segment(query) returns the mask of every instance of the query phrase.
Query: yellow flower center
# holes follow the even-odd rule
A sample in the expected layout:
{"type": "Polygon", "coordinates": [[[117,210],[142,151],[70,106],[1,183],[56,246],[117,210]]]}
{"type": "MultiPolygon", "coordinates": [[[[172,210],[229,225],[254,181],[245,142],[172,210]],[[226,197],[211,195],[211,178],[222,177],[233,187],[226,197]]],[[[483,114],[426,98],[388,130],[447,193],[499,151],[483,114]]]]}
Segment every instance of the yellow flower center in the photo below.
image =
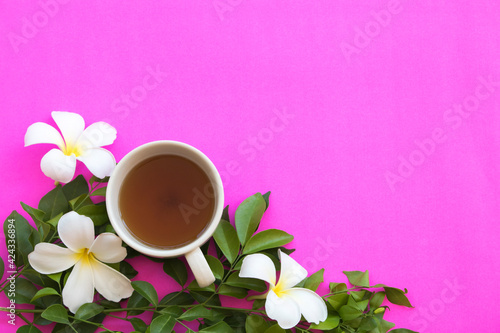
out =
{"type": "Polygon", "coordinates": [[[79,146],[75,145],[66,144],[64,148],[62,150],[65,155],[70,156],[73,154],[77,157],[81,155],[81,150],[79,146]]]}
{"type": "Polygon", "coordinates": [[[275,294],[279,297],[280,297],[284,294],[286,294],[286,290],[283,290],[283,287],[281,281],[279,281],[277,285],[271,288],[275,294]]]}
{"type": "Polygon", "coordinates": [[[84,264],[90,265],[90,260],[95,258],[93,253],[88,251],[90,250],[88,248],[84,248],[74,255],[78,256],[77,257],[77,260],[82,262],[84,264]]]}

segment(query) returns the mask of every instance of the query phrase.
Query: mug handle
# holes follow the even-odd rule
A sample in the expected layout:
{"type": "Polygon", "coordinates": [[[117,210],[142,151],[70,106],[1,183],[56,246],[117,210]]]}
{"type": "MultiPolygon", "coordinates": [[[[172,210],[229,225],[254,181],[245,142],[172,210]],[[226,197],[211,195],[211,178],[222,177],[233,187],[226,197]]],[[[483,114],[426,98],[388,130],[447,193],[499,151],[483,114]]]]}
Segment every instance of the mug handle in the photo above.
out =
{"type": "Polygon", "coordinates": [[[190,267],[199,286],[202,288],[206,287],[215,282],[215,278],[211,269],[200,248],[199,247],[194,250],[186,254],[185,257],[190,267]]]}

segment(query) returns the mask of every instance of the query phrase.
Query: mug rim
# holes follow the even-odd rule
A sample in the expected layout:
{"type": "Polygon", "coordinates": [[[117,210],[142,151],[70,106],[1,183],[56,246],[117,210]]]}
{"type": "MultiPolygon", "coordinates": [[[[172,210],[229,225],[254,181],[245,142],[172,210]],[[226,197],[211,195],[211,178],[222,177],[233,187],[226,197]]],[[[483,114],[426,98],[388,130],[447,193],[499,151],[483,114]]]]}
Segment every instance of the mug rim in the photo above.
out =
{"type": "Polygon", "coordinates": [[[109,219],[114,229],[118,235],[125,243],[139,252],[149,256],[162,258],[182,256],[202,246],[214,233],[220,221],[224,205],[224,192],[220,174],[213,163],[206,155],[196,148],[186,143],[172,140],[159,140],[146,143],[135,148],[127,153],[118,163],[114,169],[108,181],[106,195],[106,207],[109,219]],[[146,159],[161,154],[149,154],[147,157],[138,159],[136,155],[145,150],[163,146],[170,147],[175,146],[189,151],[205,162],[206,167],[202,165],[197,161],[190,160],[198,165],[209,177],[213,183],[216,199],[213,217],[199,236],[194,240],[178,247],[168,248],[156,247],[138,239],[127,227],[121,216],[119,208],[119,195],[123,181],[127,174],[137,165],[146,159]],[[122,173],[126,173],[122,177],[118,178],[122,173]]]}

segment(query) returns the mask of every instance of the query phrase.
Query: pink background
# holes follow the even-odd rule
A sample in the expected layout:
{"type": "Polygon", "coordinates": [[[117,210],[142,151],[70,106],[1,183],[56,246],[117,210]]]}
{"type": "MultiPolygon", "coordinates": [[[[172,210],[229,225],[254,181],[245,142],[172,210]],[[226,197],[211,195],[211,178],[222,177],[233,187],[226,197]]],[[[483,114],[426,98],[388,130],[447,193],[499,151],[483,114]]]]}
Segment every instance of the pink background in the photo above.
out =
{"type": "MultiPolygon", "coordinates": [[[[260,228],[281,228],[294,235],[295,258],[313,272],[325,266],[326,281],[345,282],[342,270],[370,270],[371,281],[407,289],[415,310],[394,306],[386,318],[403,327],[422,332],[498,332],[496,298],[499,277],[499,239],[500,91],[500,3],[496,1],[346,1],[252,1],[230,0],[186,1],[68,2],[54,7],[53,1],[0,1],[0,106],[2,120],[0,213],[3,219],[23,201],[33,206],[54,185],[39,169],[40,158],[52,147],[44,144],[23,149],[24,132],[31,123],[41,121],[53,124],[49,111],[66,110],[82,114],[88,124],[103,120],[118,128],[118,138],[110,148],[118,160],[134,147],[153,140],[166,139],[179,140],[198,147],[210,157],[223,175],[227,200],[233,215],[238,203],[251,194],[271,190],[271,205],[260,228]],[[150,68],[161,74],[148,80],[150,68]],[[141,88],[145,79],[155,87],[141,88]]],[[[156,263],[132,261],[142,271],[137,277],[157,284],[162,295],[176,287],[156,263]]],[[[4,312],[0,318],[2,331],[13,331],[4,312]]],[[[128,331],[131,326],[109,323],[109,327],[128,331]]],[[[88,176],[88,170],[80,164],[77,171],[88,176]]],[[[3,244],[0,253],[7,257],[3,244]]]]}

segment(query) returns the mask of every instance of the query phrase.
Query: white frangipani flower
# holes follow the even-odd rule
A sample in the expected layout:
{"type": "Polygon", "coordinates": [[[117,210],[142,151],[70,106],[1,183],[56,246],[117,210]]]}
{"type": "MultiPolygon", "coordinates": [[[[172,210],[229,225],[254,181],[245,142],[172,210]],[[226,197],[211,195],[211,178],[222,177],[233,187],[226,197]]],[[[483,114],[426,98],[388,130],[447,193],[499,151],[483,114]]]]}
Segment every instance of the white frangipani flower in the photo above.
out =
{"type": "Polygon", "coordinates": [[[116,263],[122,261],[127,255],[126,249],[122,246],[122,240],[113,233],[103,233],[94,239],[94,224],[90,218],[71,211],[61,217],[58,224],[58,234],[66,248],[50,243],[38,243],[28,257],[29,262],[34,269],[43,274],[52,274],[64,271],[72,267],[74,267],[68,278],[62,292],[63,303],[68,307],[71,312],[75,313],[82,304],[93,302],[94,288],[108,300],[117,302],[124,298],[130,297],[133,291],[130,280],[119,272],[103,263],[116,263]]]}
{"type": "Polygon", "coordinates": [[[41,168],[44,174],[56,181],[67,183],[73,178],[76,166],[76,160],[83,162],[92,173],[99,178],[103,178],[110,175],[116,164],[114,156],[107,150],[100,147],[112,144],[116,138],[116,129],[110,125],[104,122],[96,122],[85,129],[85,123],[83,118],[79,114],[68,112],[54,111],[50,114],[61,131],[62,135],[53,127],[45,123],[39,122],[32,124],[27,130],[25,137],[25,146],[43,143],[56,144],[60,149],[53,149],[44,155],[41,161],[41,168]]]}
{"type": "Polygon", "coordinates": [[[254,254],[246,256],[243,261],[239,276],[245,278],[255,278],[268,282],[270,286],[266,299],[265,308],[267,315],[278,322],[279,326],[284,329],[288,329],[296,326],[300,321],[302,314],[308,322],[312,322],[318,324],[322,321],[326,320],[328,314],[326,304],[320,296],[311,290],[303,288],[292,288],[307,277],[307,271],[293,259],[283,252],[279,251],[279,255],[281,263],[280,279],[276,285],[276,272],[275,267],[271,259],[267,256],[263,254],[254,254]]]}

